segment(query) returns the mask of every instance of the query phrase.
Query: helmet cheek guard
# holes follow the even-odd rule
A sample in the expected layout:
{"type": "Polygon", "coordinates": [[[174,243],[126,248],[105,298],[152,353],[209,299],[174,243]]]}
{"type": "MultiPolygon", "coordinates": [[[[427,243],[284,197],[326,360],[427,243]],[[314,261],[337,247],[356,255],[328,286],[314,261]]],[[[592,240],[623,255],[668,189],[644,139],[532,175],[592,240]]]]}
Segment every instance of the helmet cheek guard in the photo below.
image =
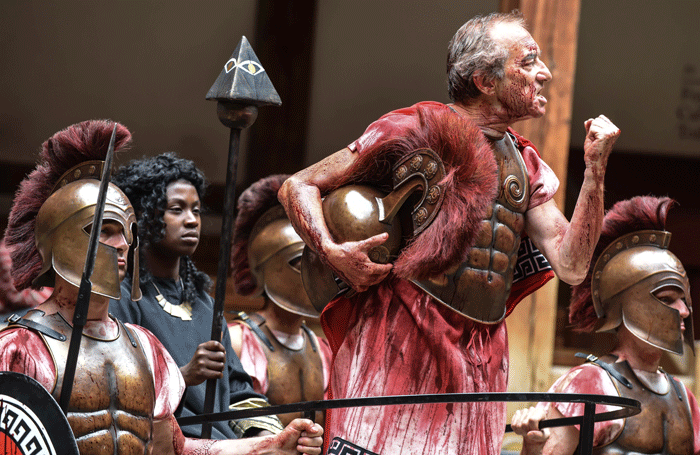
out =
{"type": "Polygon", "coordinates": [[[302,241],[290,245],[271,257],[262,267],[262,272],[264,283],[264,292],[279,307],[292,313],[313,319],[319,319],[319,314],[314,308],[307,294],[303,285],[300,266],[302,253],[305,245],[302,241]]]}
{"type": "Polygon", "coordinates": [[[605,249],[594,266],[591,284],[593,302],[599,321],[596,327],[597,331],[611,331],[623,324],[630,332],[643,341],[658,348],[682,355],[684,338],[694,353],[694,344],[692,311],[687,273],[676,256],[667,249],[671,234],[664,231],[637,231],[618,238],[605,249]],[[678,288],[686,297],[686,304],[690,314],[683,321],[685,328],[685,337],[681,327],[681,317],[679,311],[665,304],[654,295],[658,290],[670,286],[678,288]]]}
{"type": "Polygon", "coordinates": [[[279,307],[294,314],[317,320],[320,316],[313,306],[303,286],[300,268],[300,259],[305,244],[294,229],[281,206],[275,206],[263,214],[253,227],[248,244],[248,257],[251,272],[255,280],[258,289],[252,294],[257,295],[264,293],[279,307]]]}
{"type": "Polygon", "coordinates": [[[127,257],[127,276],[132,276],[131,289],[131,301],[138,301],[143,297],[140,289],[139,272],[139,245],[138,226],[132,207],[130,217],[133,221],[131,223],[131,236],[133,240],[130,245],[129,251],[127,257]]]}
{"type": "MultiPolygon", "coordinates": [[[[35,231],[36,246],[42,259],[42,269],[33,282],[33,286],[55,286],[55,274],[79,288],[85,264],[89,241],[88,227],[93,223],[99,190],[99,179],[102,161],[84,163],[68,171],[59,181],[59,186],[43,204],[37,215],[35,231]],[[70,176],[78,179],[71,181],[70,176]]],[[[128,258],[129,271],[134,281],[132,285],[132,299],[140,299],[140,290],[138,284],[138,238],[136,234],[136,221],[133,209],[124,193],[111,183],[108,187],[103,219],[115,221],[122,226],[125,239],[129,245],[128,258]]],[[[92,293],[114,299],[121,297],[117,249],[99,242],[95,259],[95,270],[100,271],[91,277],[92,293]]]]}
{"type": "MultiPolygon", "coordinates": [[[[671,278],[664,279],[656,274],[630,288],[617,296],[623,303],[620,305],[621,309],[622,323],[638,338],[655,347],[671,352],[682,355],[684,335],[680,328],[682,320],[679,311],[665,304],[655,296],[655,292],[663,287],[676,286],[674,282],[678,283],[679,279],[671,278]]],[[[693,342],[692,323],[686,326],[685,338],[692,350],[693,342]]]]}

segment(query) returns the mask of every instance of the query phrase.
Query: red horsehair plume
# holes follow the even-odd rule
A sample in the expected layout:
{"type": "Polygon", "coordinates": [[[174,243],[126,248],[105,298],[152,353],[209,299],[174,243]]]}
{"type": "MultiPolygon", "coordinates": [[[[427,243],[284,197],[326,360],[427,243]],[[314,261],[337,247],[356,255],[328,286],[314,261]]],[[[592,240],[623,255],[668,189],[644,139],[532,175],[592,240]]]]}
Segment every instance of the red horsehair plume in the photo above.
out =
{"type": "Polygon", "coordinates": [[[242,193],[238,200],[237,210],[238,212],[235,223],[233,235],[233,244],[231,254],[231,272],[234,279],[236,292],[241,295],[249,295],[255,291],[258,285],[250,269],[248,258],[248,243],[251,232],[255,224],[266,211],[275,206],[280,204],[277,198],[277,194],[282,184],[290,175],[279,174],[266,177],[254,183],[242,193]]]}

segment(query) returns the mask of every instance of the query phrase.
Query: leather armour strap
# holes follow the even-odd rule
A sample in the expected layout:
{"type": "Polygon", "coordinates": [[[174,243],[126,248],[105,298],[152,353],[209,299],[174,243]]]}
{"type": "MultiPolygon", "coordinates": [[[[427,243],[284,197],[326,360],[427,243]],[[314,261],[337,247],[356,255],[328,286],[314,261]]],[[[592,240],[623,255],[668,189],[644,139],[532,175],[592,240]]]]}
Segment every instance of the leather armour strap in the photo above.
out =
{"type": "Polygon", "coordinates": [[[667,379],[672,386],[679,400],[683,401],[683,400],[680,387],[682,387],[682,385],[678,384],[678,382],[667,373],[668,372],[663,371],[667,378],[667,379]]]}
{"type": "Polygon", "coordinates": [[[617,371],[609,364],[600,360],[595,356],[591,354],[587,355],[579,352],[574,355],[579,358],[583,358],[590,362],[594,363],[602,368],[614,378],[626,387],[630,389],[633,387],[630,381],[617,371]]]}
{"type": "MultiPolygon", "coordinates": [[[[274,347],[271,342],[265,334],[260,328],[258,324],[251,319],[245,312],[242,311],[238,313],[237,318],[243,320],[258,337],[267,347],[271,351],[275,351],[274,347]]],[[[262,323],[264,323],[265,319],[258,315],[262,319],[262,323]]]]}
{"type": "Polygon", "coordinates": [[[311,329],[309,329],[306,325],[302,323],[301,327],[304,331],[309,339],[313,352],[317,352],[318,349],[315,338],[312,333],[311,329]]]}
{"type": "Polygon", "coordinates": [[[126,327],[126,326],[122,321],[115,318],[123,329],[129,340],[131,344],[134,348],[138,347],[138,344],[137,344],[135,339],[135,335],[132,334],[130,329],[126,327]]]}
{"type": "Polygon", "coordinates": [[[66,336],[44,325],[31,320],[25,319],[15,314],[13,314],[6,318],[6,322],[10,324],[7,326],[14,325],[22,326],[40,333],[44,335],[60,341],[66,341],[66,336]]]}

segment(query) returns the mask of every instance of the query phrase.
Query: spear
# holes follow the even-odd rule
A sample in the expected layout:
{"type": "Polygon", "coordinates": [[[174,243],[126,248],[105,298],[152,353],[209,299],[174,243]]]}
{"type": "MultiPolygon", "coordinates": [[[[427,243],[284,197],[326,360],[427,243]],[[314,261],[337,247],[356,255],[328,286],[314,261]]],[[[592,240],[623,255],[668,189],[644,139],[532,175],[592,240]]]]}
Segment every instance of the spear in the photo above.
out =
{"type": "Polygon", "coordinates": [[[74,378],[82,335],[82,331],[86,323],[92,286],[90,279],[94,270],[95,262],[102,224],[107,191],[110,180],[117,125],[115,122],[102,171],[101,180],[89,240],[85,263],[74,313],[71,340],[69,346],[59,405],[66,415],[72,391],[74,378]]]}
{"type": "MultiPolygon", "coordinates": [[[[217,101],[217,115],[222,124],[230,129],[227,170],[219,253],[211,336],[212,340],[221,341],[224,316],[224,303],[226,291],[226,281],[228,277],[235,203],[235,190],[241,130],[252,125],[256,119],[259,105],[281,105],[281,100],[245,36],[244,35],[205,98],[217,101]]],[[[216,394],[216,379],[208,379],[206,386],[206,391],[203,413],[209,413],[213,411],[216,394]]],[[[201,438],[209,439],[211,435],[211,423],[202,424],[201,438]]]]}

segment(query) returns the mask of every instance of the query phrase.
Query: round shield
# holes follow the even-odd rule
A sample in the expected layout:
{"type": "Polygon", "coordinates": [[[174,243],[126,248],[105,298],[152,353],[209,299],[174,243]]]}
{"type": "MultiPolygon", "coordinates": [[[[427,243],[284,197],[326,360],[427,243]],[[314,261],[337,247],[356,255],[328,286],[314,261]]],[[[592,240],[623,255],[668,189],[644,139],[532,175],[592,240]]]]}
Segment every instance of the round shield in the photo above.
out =
{"type": "Polygon", "coordinates": [[[11,372],[0,372],[0,454],[19,455],[79,455],[78,448],[72,431],[66,418],[58,404],[49,392],[33,378],[22,374],[11,372]]]}

